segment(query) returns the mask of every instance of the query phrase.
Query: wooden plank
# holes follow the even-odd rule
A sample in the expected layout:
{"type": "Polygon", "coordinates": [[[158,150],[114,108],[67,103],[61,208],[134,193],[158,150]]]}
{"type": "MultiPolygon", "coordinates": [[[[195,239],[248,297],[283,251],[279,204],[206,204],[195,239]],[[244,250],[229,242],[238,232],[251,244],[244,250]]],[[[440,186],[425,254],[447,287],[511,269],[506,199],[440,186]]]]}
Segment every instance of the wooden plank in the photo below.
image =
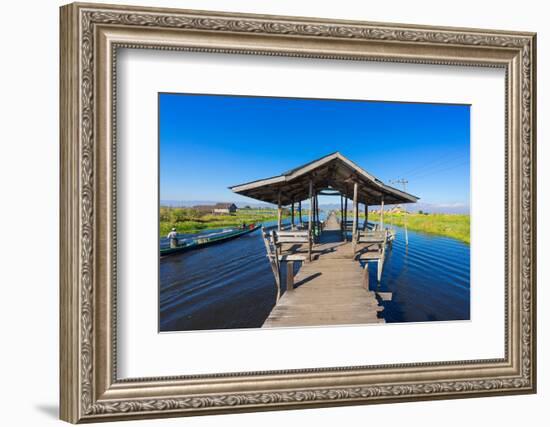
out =
{"type": "Polygon", "coordinates": [[[306,237],[308,236],[308,232],[307,231],[295,230],[287,230],[276,233],[279,236],[299,236],[306,237]]]}
{"type": "Polygon", "coordinates": [[[305,237],[280,237],[278,238],[277,239],[277,243],[281,244],[284,243],[307,243],[309,242],[309,238],[305,237]]]}
{"type": "Polygon", "coordinates": [[[376,294],[378,297],[384,301],[391,301],[392,299],[392,292],[378,292],[377,290],[376,294]]]}
{"type": "Polygon", "coordinates": [[[278,257],[280,262],[295,261],[305,261],[306,259],[306,257],[301,255],[293,255],[289,254],[291,255],[281,255],[278,257]]]}
{"type": "Polygon", "coordinates": [[[359,260],[378,260],[380,257],[381,259],[381,254],[378,252],[367,252],[365,253],[364,253],[359,256],[359,260]]]}

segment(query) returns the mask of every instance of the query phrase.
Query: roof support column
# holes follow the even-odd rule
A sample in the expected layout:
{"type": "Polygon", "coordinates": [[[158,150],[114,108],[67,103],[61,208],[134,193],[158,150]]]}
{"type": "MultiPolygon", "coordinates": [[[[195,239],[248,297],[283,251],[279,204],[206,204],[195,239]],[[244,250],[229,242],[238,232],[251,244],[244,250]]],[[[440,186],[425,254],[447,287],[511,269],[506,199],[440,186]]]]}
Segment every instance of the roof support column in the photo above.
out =
{"type": "Polygon", "coordinates": [[[313,237],[312,234],[312,224],[313,202],[313,183],[311,179],[309,181],[309,192],[310,206],[308,218],[308,233],[309,237],[308,256],[310,262],[311,262],[312,242],[313,237]]]}
{"type": "Polygon", "coordinates": [[[344,228],[343,227],[344,222],[343,207],[343,196],[344,195],[340,194],[340,229],[343,237],[344,228]]]}
{"type": "Polygon", "coordinates": [[[384,229],[384,196],[382,196],[381,202],[381,206],[380,221],[381,229],[384,229]]]}
{"type": "Polygon", "coordinates": [[[298,207],[299,223],[301,227],[303,225],[302,212],[302,204],[301,199],[298,203],[298,207]]]}
{"type": "Polygon", "coordinates": [[[344,240],[347,241],[347,222],[348,204],[348,199],[346,195],[344,198],[344,214],[343,218],[344,222],[343,228],[344,226],[344,240]]]}
{"type": "Polygon", "coordinates": [[[291,219],[292,229],[294,229],[295,225],[294,204],[295,206],[294,200],[292,200],[291,209],[291,219]]]}
{"type": "Polygon", "coordinates": [[[358,186],[357,182],[354,182],[353,193],[353,215],[352,238],[352,246],[354,257],[356,252],[357,232],[358,210],[358,186]]]}
{"type": "Polygon", "coordinates": [[[318,195],[316,192],[315,198],[316,214],[316,218],[315,227],[317,238],[318,238],[320,233],[319,229],[320,225],[319,212],[319,206],[318,195]]]}
{"type": "Polygon", "coordinates": [[[364,206],[365,212],[365,218],[364,222],[363,227],[364,230],[368,229],[368,204],[365,203],[365,208],[364,206]]]}
{"type": "Polygon", "coordinates": [[[281,196],[281,191],[279,188],[278,195],[278,217],[277,222],[278,220],[278,231],[281,231],[282,227],[282,215],[281,196]]]}

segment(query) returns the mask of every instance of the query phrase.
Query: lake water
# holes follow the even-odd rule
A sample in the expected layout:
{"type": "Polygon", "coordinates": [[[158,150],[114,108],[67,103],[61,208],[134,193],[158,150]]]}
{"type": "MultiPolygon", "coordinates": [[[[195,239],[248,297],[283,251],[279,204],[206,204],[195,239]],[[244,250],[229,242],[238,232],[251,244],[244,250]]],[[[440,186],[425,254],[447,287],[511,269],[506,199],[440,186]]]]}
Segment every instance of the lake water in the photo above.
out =
{"type": "MultiPolygon", "coordinates": [[[[261,327],[275,303],[275,287],[273,274],[266,256],[264,245],[259,230],[220,244],[162,258],[160,264],[160,331],[174,331],[261,327]]],[[[385,307],[381,315],[388,323],[429,321],[466,320],[470,318],[470,249],[468,245],[454,239],[409,231],[409,246],[405,245],[404,230],[395,226],[396,236],[392,249],[388,250],[380,286],[376,279],[376,264],[372,263],[369,268],[371,289],[392,293],[392,300],[380,302],[385,307]]]]}

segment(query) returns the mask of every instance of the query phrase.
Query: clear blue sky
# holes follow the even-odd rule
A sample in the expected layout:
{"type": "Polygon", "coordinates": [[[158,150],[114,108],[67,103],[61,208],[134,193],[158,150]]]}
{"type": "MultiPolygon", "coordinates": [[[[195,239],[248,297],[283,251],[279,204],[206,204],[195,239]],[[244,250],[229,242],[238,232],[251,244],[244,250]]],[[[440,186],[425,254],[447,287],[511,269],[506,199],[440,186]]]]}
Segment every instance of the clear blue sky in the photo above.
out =
{"type": "MultiPolygon", "coordinates": [[[[470,192],[470,107],[465,105],[424,104],[406,103],[199,95],[177,94],[159,94],[160,177],[160,200],[192,200],[257,202],[233,193],[226,187],[272,176],[333,152],[338,151],[386,183],[399,178],[409,179],[408,192],[421,198],[421,202],[441,206],[464,206],[468,211],[470,192]]],[[[325,202],[338,202],[333,197],[325,202]]]]}

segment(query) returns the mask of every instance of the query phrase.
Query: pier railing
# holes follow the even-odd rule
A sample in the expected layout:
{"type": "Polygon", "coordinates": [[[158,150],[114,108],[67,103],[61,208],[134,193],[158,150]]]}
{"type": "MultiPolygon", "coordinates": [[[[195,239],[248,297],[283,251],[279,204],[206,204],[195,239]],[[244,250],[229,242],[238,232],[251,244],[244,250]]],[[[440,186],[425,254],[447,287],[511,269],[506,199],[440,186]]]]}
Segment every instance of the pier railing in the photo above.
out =
{"type": "Polygon", "coordinates": [[[283,254],[283,245],[299,245],[308,244],[308,258],[311,262],[311,254],[313,241],[308,231],[292,230],[279,231],[275,230],[267,230],[262,227],[262,236],[270,264],[275,277],[276,287],[276,301],[280,300],[281,292],[281,264],[286,263],[286,279],[287,291],[293,290],[294,286],[294,262],[303,262],[307,259],[304,255],[294,254],[283,254]]]}

